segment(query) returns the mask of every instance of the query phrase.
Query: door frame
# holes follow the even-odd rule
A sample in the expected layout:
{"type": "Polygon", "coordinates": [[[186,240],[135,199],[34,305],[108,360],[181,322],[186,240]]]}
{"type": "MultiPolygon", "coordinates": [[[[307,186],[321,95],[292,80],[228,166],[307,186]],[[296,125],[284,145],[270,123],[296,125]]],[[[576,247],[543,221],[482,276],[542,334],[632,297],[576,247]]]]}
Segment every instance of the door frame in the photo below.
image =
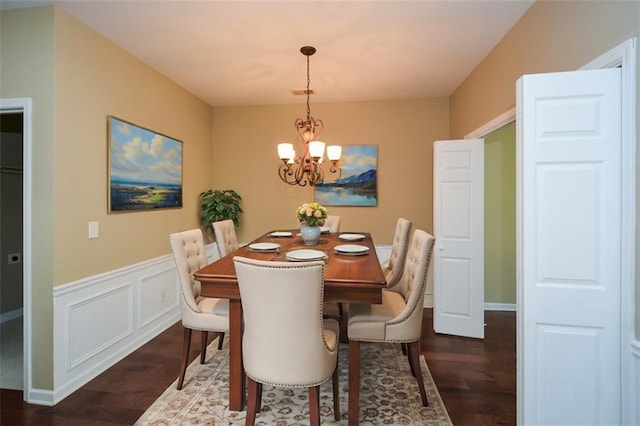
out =
{"type": "MultiPolygon", "coordinates": [[[[636,182],[636,57],[637,38],[634,37],[623,42],[578,69],[584,70],[621,67],[622,111],[622,168],[621,172],[622,186],[622,232],[621,265],[622,278],[621,289],[621,351],[622,395],[632,395],[632,362],[629,344],[635,340],[634,318],[635,314],[635,299],[634,295],[635,279],[635,256],[636,202],[635,198],[636,182]]],[[[465,138],[481,138],[505,125],[514,121],[516,117],[516,108],[514,107],[467,134],[465,138]]],[[[632,419],[633,404],[629,400],[622,398],[623,421],[632,419]]],[[[516,359],[521,359],[521,333],[518,334],[516,359]]],[[[523,395],[517,395],[517,410],[519,414],[523,405],[523,395]]],[[[523,373],[521,364],[517,362],[517,378],[521,383],[523,373]]],[[[522,304],[520,291],[517,300],[517,310],[520,311],[522,304]]],[[[519,422],[523,420],[518,416],[519,422]]]]}
{"type": "Polygon", "coordinates": [[[0,114],[21,112],[23,116],[23,241],[23,254],[22,258],[23,264],[23,400],[28,401],[28,396],[32,387],[32,281],[32,216],[31,212],[32,182],[32,100],[28,98],[8,98],[0,100],[0,114]]]}

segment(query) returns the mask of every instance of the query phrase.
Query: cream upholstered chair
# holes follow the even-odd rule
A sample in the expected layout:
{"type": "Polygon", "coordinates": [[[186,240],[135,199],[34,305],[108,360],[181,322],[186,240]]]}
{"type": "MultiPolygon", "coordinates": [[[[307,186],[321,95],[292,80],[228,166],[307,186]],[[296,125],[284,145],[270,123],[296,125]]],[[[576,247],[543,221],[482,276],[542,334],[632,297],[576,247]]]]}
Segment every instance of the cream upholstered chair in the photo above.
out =
{"type": "Polygon", "coordinates": [[[235,229],[235,225],[231,219],[219,221],[212,223],[217,247],[221,258],[223,257],[239,248],[239,245],[235,229]]]}
{"type": "Polygon", "coordinates": [[[332,233],[336,233],[340,231],[341,216],[330,215],[329,214],[325,220],[325,221],[323,226],[329,228],[330,232],[332,233]]]}
{"type": "Polygon", "coordinates": [[[409,220],[402,218],[398,218],[395,229],[392,245],[390,257],[387,261],[382,264],[383,271],[387,282],[387,288],[393,288],[400,281],[403,271],[409,244],[411,223],[409,220]]]}
{"type": "Polygon", "coordinates": [[[394,342],[408,345],[408,355],[411,372],[417,378],[423,406],[429,406],[422,377],[420,362],[420,346],[424,293],[435,237],[422,230],[418,229],[413,232],[401,280],[394,289],[383,289],[382,304],[349,304],[348,334],[349,342],[349,412],[359,413],[359,355],[361,342],[394,342]]]}
{"type": "Polygon", "coordinates": [[[186,231],[170,234],[169,238],[175,261],[181,290],[182,325],[184,329],[183,336],[183,351],[177,390],[182,389],[189,356],[192,330],[201,330],[201,351],[200,364],[204,363],[206,354],[208,331],[218,332],[218,349],[222,348],[224,333],[229,330],[229,305],[227,299],[205,298],[200,295],[200,283],[193,278],[194,272],[208,264],[203,236],[200,229],[186,231]]]}
{"type": "Polygon", "coordinates": [[[334,420],[340,420],[338,370],[339,325],[334,319],[322,320],[322,309],[325,265],[323,261],[305,262],[281,262],[256,260],[237,256],[234,259],[243,310],[244,328],[242,345],[243,361],[248,380],[248,403],[246,425],[254,425],[256,413],[260,411],[262,384],[283,387],[308,387],[311,425],[320,424],[319,401],[319,385],[331,377],[333,378],[334,420]]]}

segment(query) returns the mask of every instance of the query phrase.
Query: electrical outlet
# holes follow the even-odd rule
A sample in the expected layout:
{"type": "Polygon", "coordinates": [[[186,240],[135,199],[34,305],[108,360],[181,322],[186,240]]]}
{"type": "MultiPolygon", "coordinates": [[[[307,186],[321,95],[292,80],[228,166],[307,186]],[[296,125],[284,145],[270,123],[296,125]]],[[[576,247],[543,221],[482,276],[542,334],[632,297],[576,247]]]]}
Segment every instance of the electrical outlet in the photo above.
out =
{"type": "Polygon", "coordinates": [[[21,253],[13,253],[8,255],[8,265],[17,264],[21,262],[21,253]]]}
{"type": "Polygon", "coordinates": [[[160,293],[160,300],[161,302],[165,302],[166,300],[166,290],[162,289],[160,293]]]}

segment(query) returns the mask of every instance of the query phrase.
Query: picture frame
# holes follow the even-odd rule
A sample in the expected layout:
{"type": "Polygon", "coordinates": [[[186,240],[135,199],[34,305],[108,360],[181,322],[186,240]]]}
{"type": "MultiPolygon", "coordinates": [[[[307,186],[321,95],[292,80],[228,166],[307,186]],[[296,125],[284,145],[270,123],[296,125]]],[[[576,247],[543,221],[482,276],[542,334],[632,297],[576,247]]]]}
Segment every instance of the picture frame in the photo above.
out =
{"type": "Polygon", "coordinates": [[[342,147],[342,154],[340,165],[342,171],[341,176],[330,181],[326,180],[321,184],[316,184],[314,188],[315,201],[325,206],[344,206],[373,207],[377,206],[377,167],[378,149],[377,145],[347,145],[342,147]]]}
{"type": "Polygon", "coordinates": [[[183,204],[183,142],[165,135],[113,116],[107,116],[108,126],[108,213],[144,211],[159,209],[172,209],[181,208],[183,204]]]}

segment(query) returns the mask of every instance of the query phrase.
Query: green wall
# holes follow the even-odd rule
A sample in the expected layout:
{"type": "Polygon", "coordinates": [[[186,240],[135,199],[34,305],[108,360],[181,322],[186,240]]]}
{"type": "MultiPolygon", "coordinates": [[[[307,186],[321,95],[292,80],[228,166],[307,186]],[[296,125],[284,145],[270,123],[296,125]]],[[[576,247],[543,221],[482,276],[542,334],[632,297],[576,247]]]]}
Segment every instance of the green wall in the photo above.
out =
{"type": "Polygon", "coordinates": [[[485,303],[516,304],[516,160],[515,156],[516,136],[516,126],[513,122],[485,136],[485,278],[485,303]]]}

